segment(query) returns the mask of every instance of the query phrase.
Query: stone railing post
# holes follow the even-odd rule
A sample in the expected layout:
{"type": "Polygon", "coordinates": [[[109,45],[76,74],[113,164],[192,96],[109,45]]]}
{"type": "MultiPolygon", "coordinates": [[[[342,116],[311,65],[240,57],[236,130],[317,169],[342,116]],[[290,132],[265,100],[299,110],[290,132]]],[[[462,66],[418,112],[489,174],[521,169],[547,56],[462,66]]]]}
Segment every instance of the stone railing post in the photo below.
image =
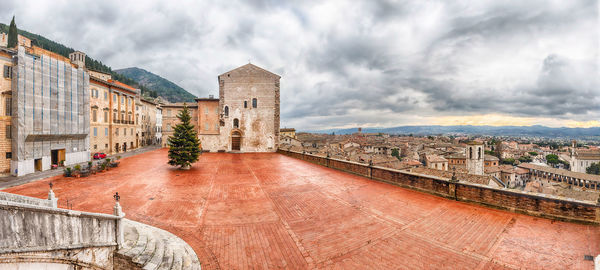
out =
{"type": "Polygon", "coordinates": [[[48,194],[48,200],[50,201],[51,207],[56,208],[57,208],[57,204],[58,198],[57,199],[52,189],[53,185],[52,181],[51,183],[50,181],[49,186],[50,188],[48,194]]]}
{"type": "Polygon", "coordinates": [[[368,176],[371,180],[373,178],[372,175],[372,169],[373,163],[372,158],[369,162],[368,167],[368,176]]]}
{"type": "Polygon", "coordinates": [[[125,215],[123,212],[119,202],[120,198],[117,191],[114,196],[115,200],[115,206],[113,207],[114,213],[115,216],[119,217],[116,221],[116,229],[115,233],[116,237],[117,247],[119,249],[123,247],[124,239],[124,233],[123,224],[122,220],[125,215]]]}
{"type": "Polygon", "coordinates": [[[452,177],[449,181],[449,187],[448,194],[456,200],[459,200],[457,199],[456,190],[456,183],[460,182],[459,181],[456,176],[456,170],[454,166],[453,168],[453,172],[452,177]]]}

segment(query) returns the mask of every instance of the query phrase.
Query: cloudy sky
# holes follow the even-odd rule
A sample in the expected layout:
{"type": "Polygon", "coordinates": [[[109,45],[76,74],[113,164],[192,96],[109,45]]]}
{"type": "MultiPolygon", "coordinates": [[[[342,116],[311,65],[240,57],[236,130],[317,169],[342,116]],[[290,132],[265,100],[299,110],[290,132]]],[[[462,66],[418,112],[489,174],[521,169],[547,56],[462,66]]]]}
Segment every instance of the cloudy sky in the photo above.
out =
{"type": "Polygon", "coordinates": [[[246,1],[52,1],[4,0],[0,12],[0,20],[7,24],[15,14],[19,28],[36,33],[79,50],[115,68],[140,67],[173,81],[199,97],[218,93],[217,74],[250,62],[282,76],[281,97],[282,125],[303,130],[339,127],[386,127],[402,125],[457,124],[494,125],[600,126],[599,57],[598,53],[600,29],[598,1],[418,1],[285,1],[254,0],[246,1]]]}

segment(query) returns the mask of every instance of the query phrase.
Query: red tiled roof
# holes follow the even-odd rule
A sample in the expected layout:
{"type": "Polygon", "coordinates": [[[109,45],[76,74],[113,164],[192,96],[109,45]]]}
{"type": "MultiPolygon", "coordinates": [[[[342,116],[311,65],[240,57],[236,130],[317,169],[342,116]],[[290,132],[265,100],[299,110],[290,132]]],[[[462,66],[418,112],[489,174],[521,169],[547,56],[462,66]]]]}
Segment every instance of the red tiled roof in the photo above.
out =
{"type": "Polygon", "coordinates": [[[127,89],[127,90],[136,91],[136,89],[128,85],[123,83],[116,80],[110,80],[107,82],[112,83],[120,87],[127,89]]]}

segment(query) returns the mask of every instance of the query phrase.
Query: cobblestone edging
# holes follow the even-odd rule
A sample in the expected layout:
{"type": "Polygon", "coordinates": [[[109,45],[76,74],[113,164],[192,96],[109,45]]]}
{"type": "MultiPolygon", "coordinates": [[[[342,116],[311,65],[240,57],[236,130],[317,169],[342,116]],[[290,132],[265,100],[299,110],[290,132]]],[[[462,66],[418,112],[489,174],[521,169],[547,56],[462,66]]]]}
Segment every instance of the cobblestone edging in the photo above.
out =
{"type": "Polygon", "coordinates": [[[454,183],[448,179],[386,168],[373,166],[366,164],[323,157],[297,152],[278,149],[278,153],[327,167],[355,174],[376,180],[448,198],[529,215],[560,220],[583,223],[600,224],[600,207],[594,202],[583,201],[544,194],[539,194],[503,188],[498,188],[459,181],[454,183]]]}

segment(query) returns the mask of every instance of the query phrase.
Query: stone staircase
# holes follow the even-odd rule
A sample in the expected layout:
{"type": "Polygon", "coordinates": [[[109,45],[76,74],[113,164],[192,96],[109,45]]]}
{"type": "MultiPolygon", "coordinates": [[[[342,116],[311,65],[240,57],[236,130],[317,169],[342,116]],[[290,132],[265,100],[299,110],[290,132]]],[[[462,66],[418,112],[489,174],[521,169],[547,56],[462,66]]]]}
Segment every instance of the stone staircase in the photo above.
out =
{"type": "Polygon", "coordinates": [[[178,237],[164,230],[144,224],[123,218],[124,240],[123,247],[116,252],[116,257],[122,257],[133,264],[123,268],[152,269],[200,270],[200,263],[196,254],[188,244],[178,237]]]}

